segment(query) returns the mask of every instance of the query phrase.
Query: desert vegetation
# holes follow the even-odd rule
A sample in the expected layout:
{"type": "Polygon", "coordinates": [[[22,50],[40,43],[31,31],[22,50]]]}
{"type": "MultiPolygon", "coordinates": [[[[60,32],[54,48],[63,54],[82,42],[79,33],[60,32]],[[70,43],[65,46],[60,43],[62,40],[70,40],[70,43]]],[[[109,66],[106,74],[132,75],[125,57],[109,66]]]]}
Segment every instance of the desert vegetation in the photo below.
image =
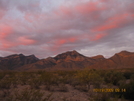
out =
{"type": "Polygon", "coordinates": [[[1,71],[0,74],[0,101],[118,101],[119,99],[122,101],[133,101],[134,99],[134,69],[127,69],[105,70],[89,69],[85,69],[83,70],[63,71],[62,70],[56,71],[47,71],[43,70],[37,71],[25,71],[21,72],[15,71],[1,71]],[[111,91],[109,90],[107,89],[111,89],[111,91]]]}

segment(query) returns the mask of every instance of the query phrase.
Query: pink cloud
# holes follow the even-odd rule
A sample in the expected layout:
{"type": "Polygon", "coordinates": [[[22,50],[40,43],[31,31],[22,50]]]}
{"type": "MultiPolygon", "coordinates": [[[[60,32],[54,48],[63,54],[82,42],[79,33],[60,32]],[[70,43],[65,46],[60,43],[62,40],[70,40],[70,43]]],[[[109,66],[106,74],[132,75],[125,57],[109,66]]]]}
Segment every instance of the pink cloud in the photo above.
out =
{"type": "Polygon", "coordinates": [[[87,14],[89,14],[96,11],[101,11],[106,10],[107,6],[106,8],[106,5],[101,5],[99,4],[103,2],[100,1],[88,1],[90,2],[82,3],[78,3],[77,5],[73,6],[67,6],[69,7],[65,6],[61,6],[56,10],[55,11],[56,16],[57,15],[61,15],[65,17],[71,17],[81,14],[82,16],[86,16],[87,18],[87,14]]]}
{"type": "Polygon", "coordinates": [[[76,11],[82,14],[88,14],[95,11],[100,11],[106,9],[105,6],[99,6],[100,2],[98,1],[94,2],[90,1],[91,2],[81,4],[76,6],[75,9],[76,11]]]}
{"type": "Polygon", "coordinates": [[[108,34],[102,33],[101,34],[97,34],[95,35],[91,38],[89,39],[92,41],[96,41],[101,39],[107,35],[108,34]]]}
{"type": "Polygon", "coordinates": [[[57,44],[60,45],[68,43],[73,43],[79,40],[77,37],[68,37],[70,38],[61,39],[57,41],[57,44]]]}
{"type": "Polygon", "coordinates": [[[67,39],[71,42],[75,42],[79,39],[77,37],[74,37],[67,39]]]}
{"type": "Polygon", "coordinates": [[[133,17],[134,17],[134,14],[130,15],[133,17]]]}
{"type": "Polygon", "coordinates": [[[8,49],[14,46],[15,45],[7,41],[4,41],[1,46],[1,49],[6,50],[4,49],[8,49]]]}
{"type": "Polygon", "coordinates": [[[63,45],[67,43],[72,43],[78,40],[77,38],[71,37],[69,38],[59,39],[54,43],[58,46],[59,46],[63,45]]]}
{"type": "Polygon", "coordinates": [[[72,37],[64,38],[66,37],[62,38],[64,37],[59,38],[52,42],[48,42],[49,44],[53,44],[50,48],[46,47],[44,48],[51,50],[52,51],[56,51],[60,49],[66,44],[76,43],[76,42],[80,40],[77,35],[76,37],[72,37]]]}
{"type": "Polygon", "coordinates": [[[63,37],[59,38],[52,42],[49,42],[49,44],[53,44],[49,49],[48,47],[46,48],[52,51],[57,51],[62,48],[62,47],[67,45],[68,44],[74,44],[72,43],[77,44],[78,41],[78,43],[84,39],[85,39],[89,42],[90,41],[97,41],[105,37],[107,34],[105,33],[93,34],[89,34],[89,35],[84,33],[78,36],[68,37],[64,38],[66,37],[63,37]]]}
{"type": "Polygon", "coordinates": [[[12,31],[12,28],[10,26],[0,25],[0,39],[6,38],[12,31]]]}
{"type": "Polygon", "coordinates": [[[32,13],[25,13],[24,17],[26,21],[27,21],[31,23],[32,23],[38,20],[42,15],[43,14],[38,14],[34,13],[36,14],[32,13]]]}
{"type": "Polygon", "coordinates": [[[118,15],[118,14],[113,16],[113,17],[108,18],[106,22],[103,22],[105,23],[101,25],[92,29],[92,31],[105,31],[113,29],[118,28],[126,24],[127,23],[131,22],[130,18],[129,18],[131,14],[127,13],[123,13],[125,14],[118,15]]]}
{"type": "Polygon", "coordinates": [[[104,31],[109,30],[115,28],[119,27],[118,26],[114,24],[106,24],[108,25],[103,25],[98,27],[92,30],[97,31],[104,31]]]}
{"type": "Polygon", "coordinates": [[[14,42],[6,40],[2,40],[1,42],[1,46],[0,44],[1,48],[0,49],[4,50],[14,47],[21,45],[26,45],[24,46],[34,44],[36,41],[29,39],[28,39],[24,37],[21,37],[17,40],[20,40],[18,42],[14,42]]]}
{"type": "Polygon", "coordinates": [[[0,49],[4,50],[8,50],[10,48],[17,46],[17,43],[11,42],[13,41],[5,40],[1,40],[0,43],[1,41],[0,48],[0,49]]]}
{"type": "Polygon", "coordinates": [[[5,13],[4,11],[0,10],[0,19],[3,18],[3,17],[5,13]]]}
{"type": "Polygon", "coordinates": [[[27,21],[32,23],[33,21],[32,17],[31,19],[31,14],[27,13],[29,14],[25,14],[24,18],[26,19],[24,20],[28,20],[27,21]]]}
{"type": "Polygon", "coordinates": [[[28,38],[25,36],[21,36],[23,37],[19,37],[18,40],[20,43],[18,44],[23,45],[28,45],[36,43],[36,41],[28,38]]]}
{"type": "Polygon", "coordinates": [[[4,25],[0,25],[0,46],[1,48],[0,49],[6,49],[12,47],[13,43],[7,40],[7,38],[11,35],[12,31],[12,28],[9,26],[4,25]]]}
{"type": "Polygon", "coordinates": [[[60,6],[57,10],[58,11],[55,11],[56,14],[60,14],[66,16],[72,15],[73,11],[69,8],[64,6],[60,6]]]}

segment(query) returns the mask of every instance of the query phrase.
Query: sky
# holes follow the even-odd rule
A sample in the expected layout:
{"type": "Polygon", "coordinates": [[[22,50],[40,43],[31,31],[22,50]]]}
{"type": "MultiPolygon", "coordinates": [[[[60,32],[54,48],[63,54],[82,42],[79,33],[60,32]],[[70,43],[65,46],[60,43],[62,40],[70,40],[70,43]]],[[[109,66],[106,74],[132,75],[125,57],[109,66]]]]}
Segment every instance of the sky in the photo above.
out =
{"type": "Polygon", "coordinates": [[[21,53],[25,55],[29,55],[33,54],[39,58],[45,58],[59,54],[68,51],[75,50],[84,55],[89,57],[101,54],[107,58],[123,50],[128,50],[126,51],[134,52],[134,0],[0,0],[0,56],[2,57],[7,56],[13,54],[19,54],[21,53]]]}

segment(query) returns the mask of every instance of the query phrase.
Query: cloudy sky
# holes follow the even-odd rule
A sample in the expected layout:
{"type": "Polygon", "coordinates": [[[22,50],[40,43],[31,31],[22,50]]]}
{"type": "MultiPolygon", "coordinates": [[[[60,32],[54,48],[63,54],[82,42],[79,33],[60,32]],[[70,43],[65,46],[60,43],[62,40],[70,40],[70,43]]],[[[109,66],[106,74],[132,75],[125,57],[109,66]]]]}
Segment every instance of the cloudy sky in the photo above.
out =
{"type": "Polygon", "coordinates": [[[132,51],[134,52],[134,0],[0,0],[0,56],[6,56],[12,54],[17,54],[22,53],[25,55],[35,54],[39,58],[44,58],[58,54],[66,51],[75,50],[82,54],[88,56],[92,56],[96,55],[101,54],[107,57],[114,55],[114,53],[119,52],[123,50],[132,51]]]}

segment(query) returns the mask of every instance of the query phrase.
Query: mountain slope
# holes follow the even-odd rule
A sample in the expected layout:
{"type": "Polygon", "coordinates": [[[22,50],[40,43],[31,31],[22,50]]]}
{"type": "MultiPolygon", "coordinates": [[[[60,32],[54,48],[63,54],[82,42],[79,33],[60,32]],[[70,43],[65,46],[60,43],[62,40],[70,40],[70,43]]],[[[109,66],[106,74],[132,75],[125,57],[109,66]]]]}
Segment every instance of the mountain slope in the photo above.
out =
{"type": "Polygon", "coordinates": [[[5,70],[14,70],[24,65],[33,63],[38,61],[40,59],[36,58],[34,55],[26,56],[22,55],[24,54],[15,54],[5,57],[1,57],[0,60],[0,69],[5,70]]]}
{"type": "Polygon", "coordinates": [[[122,52],[117,53],[113,56],[109,58],[99,62],[91,66],[88,67],[91,68],[134,68],[134,52],[120,51],[122,52]]]}
{"type": "Polygon", "coordinates": [[[76,51],[69,51],[58,55],[54,57],[50,57],[45,59],[43,59],[35,63],[27,65],[21,67],[20,70],[23,69],[23,70],[36,69],[44,69],[48,68],[59,69],[59,68],[66,69],[64,68],[68,69],[79,68],[84,68],[94,64],[99,61],[101,61],[105,59],[103,56],[90,57],[87,57],[81,54],[76,51]]]}
{"type": "Polygon", "coordinates": [[[106,59],[101,55],[96,56],[92,57],[87,57],[81,54],[76,51],[69,51],[58,55],[54,57],[49,57],[45,59],[42,59],[40,60],[33,55],[28,56],[24,56],[23,54],[16,55],[18,54],[11,55],[6,57],[0,57],[0,69],[3,70],[25,70],[42,69],[53,69],[51,70],[60,69],[75,69],[92,68],[127,68],[134,68],[134,52],[121,51],[120,53],[117,53],[113,56],[107,59],[106,59]]]}

